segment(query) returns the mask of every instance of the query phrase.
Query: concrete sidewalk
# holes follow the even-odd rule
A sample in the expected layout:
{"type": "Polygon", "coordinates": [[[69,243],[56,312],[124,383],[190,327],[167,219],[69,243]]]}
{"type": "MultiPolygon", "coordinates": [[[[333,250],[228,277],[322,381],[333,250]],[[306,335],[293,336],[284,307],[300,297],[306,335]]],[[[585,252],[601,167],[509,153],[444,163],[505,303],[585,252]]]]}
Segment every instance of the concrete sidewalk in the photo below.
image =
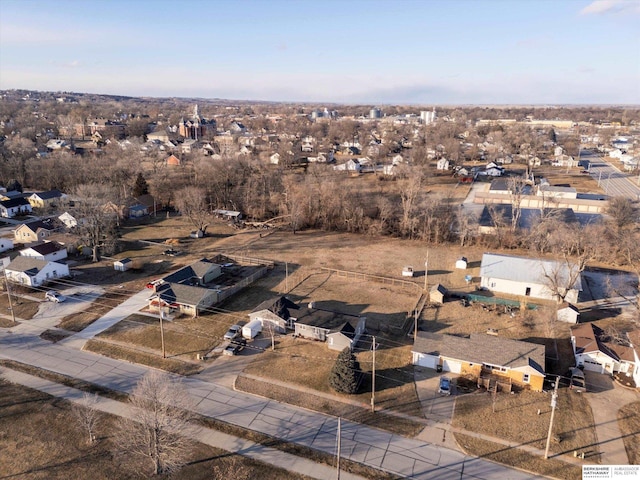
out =
{"type": "Polygon", "coordinates": [[[137,312],[147,305],[147,300],[154,294],[149,290],[142,290],[114,308],[80,332],[61,341],[60,343],[74,348],[81,349],[87,341],[133,313],[137,312]]]}
{"type": "MultiPolygon", "coordinates": [[[[335,468],[322,464],[275,449],[214,430],[195,425],[189,429],[191,439],[213,447],[234,453],[296,473],[320,480],[334,477],[337,473],[335,468]]],[[[0,376],[10,382],[28,387],[71,402],[78,403],[82,401],[84,393],[79,390],[20,372],[0,367],[0,376]]],[[[95,408],[102,412],[135,420],[135,410],[127,404],[99,396],[95,408]]],[[[341,470],[340,478],[348,480],[364,480],[364,478],[341,470]]]]}

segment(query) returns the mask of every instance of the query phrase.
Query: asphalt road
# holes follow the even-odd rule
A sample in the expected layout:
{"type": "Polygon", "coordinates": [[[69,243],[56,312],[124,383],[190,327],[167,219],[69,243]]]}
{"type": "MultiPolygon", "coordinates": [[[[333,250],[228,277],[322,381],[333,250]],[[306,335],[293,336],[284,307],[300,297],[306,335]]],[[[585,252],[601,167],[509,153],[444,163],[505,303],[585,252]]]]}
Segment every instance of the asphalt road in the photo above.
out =
{"type": "Polygon", "coordinates": [[[582,150],[580,157],[581,161],[590,161],[590,166],[589,170],[590,174],[599,184],[607,196],[614,197],[625,197],[634,200],[640,200],[640,188],[638,185],[638,176],[635,175],[631,176],[627,173],[622,172],[615,166],[604,160],[604,158],[591,150],[582,150]]]}
{"type": "MultiPolygon", "coordinates": [[[[407,438],[363,425],[344,421],[342,425],[341,456],[406,478],[419,479],[531,479],[535,476],[416,439],[407,438]]],[[[337,418],[289,405],[239,392],[212,382],[191,377],[183,380],[184,386],[194,398],[199,413],[239,426],[335,455],[337,426],[337,418]]],[[[116,360],[79,350],[76,345],[84,342],[69,342],[54,344],[40,339],[37,331],[19,329],[0,329],[0,358],[10,359],[94,383],[117,391],[130,392],[149,369],[144,366],[116,360]]],[[[118,317],[124,313],[118,310],[118,317]]],[[[114,315],[108,315],[113,321],[114,315]]]]}

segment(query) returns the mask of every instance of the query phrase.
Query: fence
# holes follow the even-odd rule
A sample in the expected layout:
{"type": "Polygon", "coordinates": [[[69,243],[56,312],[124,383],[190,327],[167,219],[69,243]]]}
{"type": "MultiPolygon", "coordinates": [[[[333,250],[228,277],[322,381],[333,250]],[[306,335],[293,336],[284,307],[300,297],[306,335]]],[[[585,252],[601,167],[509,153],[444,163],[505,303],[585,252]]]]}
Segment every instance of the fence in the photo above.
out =
{"type": "Polygon", "coordinates": [[[215,263],[226,263],[223,259],[228,259],[241,264],[250,265],[265,265],[269,267],[269,268],[273,268],[274,262],[270,260],[262,259],[255,258],[241,255],[227,254],[218,254],[211,260],[215,263]]]}
{"type": "Polygon", "coordinates": [[[413,282],[395,278],[372,275],[356,272],[333,269],[322,267],[322,271],[329,272],[338,276],[343,277],[380,283],[389,285],[400,286],[412,289],[421,290],[421,286],[413,282]]]}
{"type": "Polygon", "coordinates": [[[252,283],[258,279],[264,276],[268,272],[271,267],[269,266],[265,266],[247,277],[243,279],[231,287],[225,290],[221,291],[218,295],[218,304],[224,300],[252,283]]]}
{"type": "MultiPolygon", "coordinates": [[[[521,308],[521,302],[514,300],[507,299],[496,297],[490,297],[482,295],[468,293],[460,295],[460,296],[470,301],[487,304],[499,305],[513,307],[519,309],[521,308]]],[[[527,303],[526,306],[527,309],[536,310],[539,306],[535,304],[527,303]]]]}

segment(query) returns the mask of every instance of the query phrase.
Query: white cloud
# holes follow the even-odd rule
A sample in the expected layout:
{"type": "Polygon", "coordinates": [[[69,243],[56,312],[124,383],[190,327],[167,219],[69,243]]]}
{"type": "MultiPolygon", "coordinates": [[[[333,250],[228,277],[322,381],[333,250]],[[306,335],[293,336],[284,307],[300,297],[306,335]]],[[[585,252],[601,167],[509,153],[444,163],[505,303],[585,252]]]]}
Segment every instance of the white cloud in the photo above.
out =
{"type": "Polygon", "coordinates": [[[615,13],[623,11],[634,13],[640,13],[640,4],[635,0],[595,0],[585,7],[580,12],[581,15],[598,14],[615,13]]]}

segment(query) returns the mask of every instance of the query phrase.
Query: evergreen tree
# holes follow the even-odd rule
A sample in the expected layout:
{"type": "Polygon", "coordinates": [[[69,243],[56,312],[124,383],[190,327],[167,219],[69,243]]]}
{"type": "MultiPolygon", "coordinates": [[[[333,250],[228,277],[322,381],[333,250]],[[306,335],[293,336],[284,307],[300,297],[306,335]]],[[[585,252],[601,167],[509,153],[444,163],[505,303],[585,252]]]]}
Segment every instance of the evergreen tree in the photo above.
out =
{"type": "Polygon", "coordinates": [[[143,176],[142,173],[138,173],[133,189],[132,193],[134,197],[138,197],[142,195],[145,195],[149,193],[149,187],[147,182],[143,176]]]}
{"type": "Polygon", "coordinates": [[[360,373],[360,366],[351,350],[347,347],[340,353],[332,370],[330,377],[330,386],[336,391],[340,393],[354,394],[357,393],[360,373]]]}

